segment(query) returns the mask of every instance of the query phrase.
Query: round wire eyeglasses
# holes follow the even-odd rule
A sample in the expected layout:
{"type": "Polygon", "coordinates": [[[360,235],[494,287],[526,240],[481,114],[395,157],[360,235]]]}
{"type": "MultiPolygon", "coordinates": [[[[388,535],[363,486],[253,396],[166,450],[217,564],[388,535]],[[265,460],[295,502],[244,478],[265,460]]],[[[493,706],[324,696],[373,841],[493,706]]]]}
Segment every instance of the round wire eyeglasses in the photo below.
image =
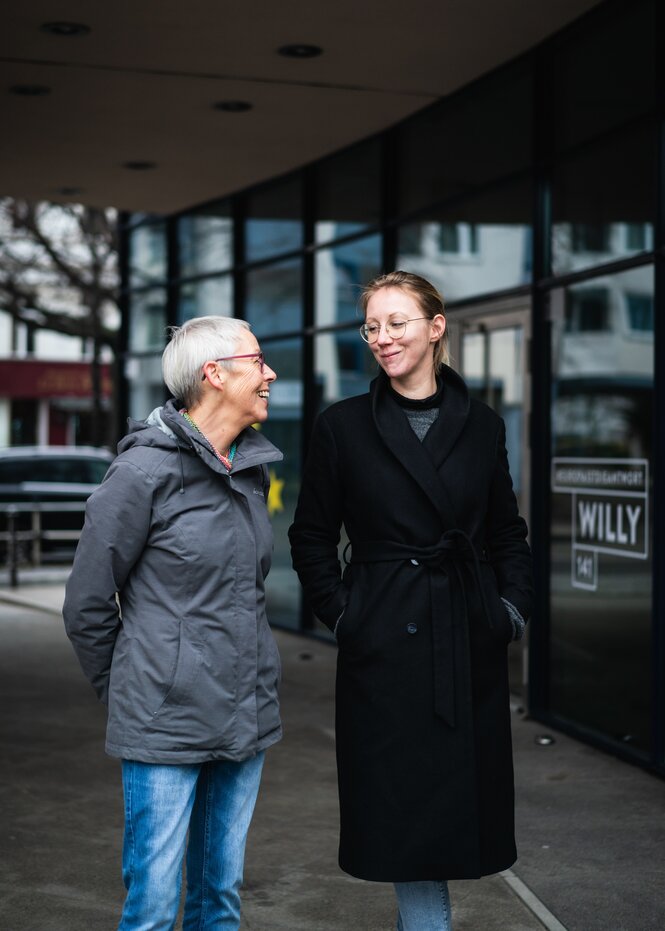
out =
{"type": "MultiPolygon", "coordinates": [[[[387,336],[392,339],[401,339],[404,335],[408,322],[419,320],[430,320],[427,316],[403,320],[395,320],[386,322],[384,326],[387,336]]],[[[371,323],[373,324],[363,324],[359,330],[361,336],[366,343],[373,344],[378,340],[381,328],[379,324],[371,323]]]]}

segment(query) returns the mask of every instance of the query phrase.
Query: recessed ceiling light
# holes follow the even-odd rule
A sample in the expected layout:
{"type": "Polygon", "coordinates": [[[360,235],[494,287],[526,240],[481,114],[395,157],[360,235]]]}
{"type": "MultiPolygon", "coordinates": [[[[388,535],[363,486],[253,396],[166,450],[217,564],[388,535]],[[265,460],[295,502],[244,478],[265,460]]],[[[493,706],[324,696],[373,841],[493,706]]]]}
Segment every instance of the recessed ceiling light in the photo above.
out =
{"type": "Polygon", "coordinates": [[[9,92],[16,95],[27,96],[44,96],[51,93],[51,88],[43,85],[14,85],[9,87],[9,92]]]}
{"type": "Polygon", "coordinates": [[[122,166],[127,169],[137,171],[142,171],[154,169],[156,167],[156,163],[152,161],[128,161],[123,163],[122,166]]]}
{"type": "Polygon", "coordinates": [[[91,32],[91,27],[85,24],[79,23],[60,21],[55,21],[42,24],[40,30],[49,34],[61,37],[79,37],[87,35],[91,32]]]}
{"type": "Polygon", "coordinates": [[[214,109],[226,112],[235,113],[247,112],[253,108],[253,104],[246,101],[234,100],[229,100],[227,101],[218,101],[213,104],[214,109]]]}
{"type": "Polygon", "coordinates": [[[278,54],[287,57],[303,59],[316,57],[322,54],[323,50],[321,47],[307,44],[298,43],[283,46],[278,49],[278,54]]]}

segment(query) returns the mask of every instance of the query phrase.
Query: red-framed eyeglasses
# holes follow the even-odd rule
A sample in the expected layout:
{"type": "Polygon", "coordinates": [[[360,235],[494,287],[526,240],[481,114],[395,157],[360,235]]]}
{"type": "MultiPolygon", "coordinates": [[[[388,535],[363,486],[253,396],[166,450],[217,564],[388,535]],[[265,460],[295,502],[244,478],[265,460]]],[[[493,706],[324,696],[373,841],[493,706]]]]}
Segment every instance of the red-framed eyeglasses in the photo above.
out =
{"type": "MultiPolygon", "coordinates": [[[[257,352],[259,353],[243,354],[218,358],[214,360],[215,362],[230,361],[242,359],[256,359],[259,364],[261,375],[263,373],[265,362],[265,357],[263,352],[257,352]]],[[[202,379],[204,382],[206,377],[204,373],[202,379]]]]}

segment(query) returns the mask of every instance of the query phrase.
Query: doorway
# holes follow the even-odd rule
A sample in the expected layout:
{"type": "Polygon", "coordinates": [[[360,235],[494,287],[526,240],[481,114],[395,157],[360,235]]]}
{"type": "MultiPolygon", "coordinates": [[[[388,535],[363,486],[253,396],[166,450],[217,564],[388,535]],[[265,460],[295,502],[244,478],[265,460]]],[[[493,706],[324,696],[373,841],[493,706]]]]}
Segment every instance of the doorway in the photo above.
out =
{"type": "MultiPolygon", "coordinates": [[[[530,371],[531,308],[529,298],[514,298],[450,311],[447,315],[451,364],[464,378],[472,396],[488,404],[503,418],[506,426],[506,439],[511,475],[520,513],[529,524],[531,475],[530,464],[530,406],[531,394],[530,371]]],[[[528,627],[527,634],[519,644],[513,644],[509,651],[510,684],[512,693],[525,704],[528,673],[528,627]]]]}

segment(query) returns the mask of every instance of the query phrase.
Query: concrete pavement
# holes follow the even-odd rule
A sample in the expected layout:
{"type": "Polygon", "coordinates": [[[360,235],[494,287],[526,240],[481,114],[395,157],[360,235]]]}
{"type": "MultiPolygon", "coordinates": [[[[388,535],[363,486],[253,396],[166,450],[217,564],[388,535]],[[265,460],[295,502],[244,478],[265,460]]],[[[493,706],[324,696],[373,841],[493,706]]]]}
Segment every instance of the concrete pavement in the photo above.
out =
{"type": "MultiPolygon", "coordinates": [[[[118,763],[103,753],[104,713],[80,672],[58,617],[63,595],[63,580],[51,577],[13,592],[0,587],[0,729],[3,750],[0,788],[4,842],[0,868],[0,928],[4,931],[103,931],[115,928],[123,894],[120,872],[122,805],[118,763]]],[[[455,931],[647,931],[664,928],[665,782],[559,734],[551,747],[538,746],[534,739],[544,729],[517,711],[513,713],[519,862],[506,874],[477,881],[451,883],[455,931]]],[[[285,737],[269,754],[247,850],[243,924],[245,931],[386,931],[394,928],[395,910],[391,886],[355,881],[341,872],[336,863],[337,821],[333,723],[334,647],[287,633],[278,634],[284,669],[282,696],[285,737]]]]}

